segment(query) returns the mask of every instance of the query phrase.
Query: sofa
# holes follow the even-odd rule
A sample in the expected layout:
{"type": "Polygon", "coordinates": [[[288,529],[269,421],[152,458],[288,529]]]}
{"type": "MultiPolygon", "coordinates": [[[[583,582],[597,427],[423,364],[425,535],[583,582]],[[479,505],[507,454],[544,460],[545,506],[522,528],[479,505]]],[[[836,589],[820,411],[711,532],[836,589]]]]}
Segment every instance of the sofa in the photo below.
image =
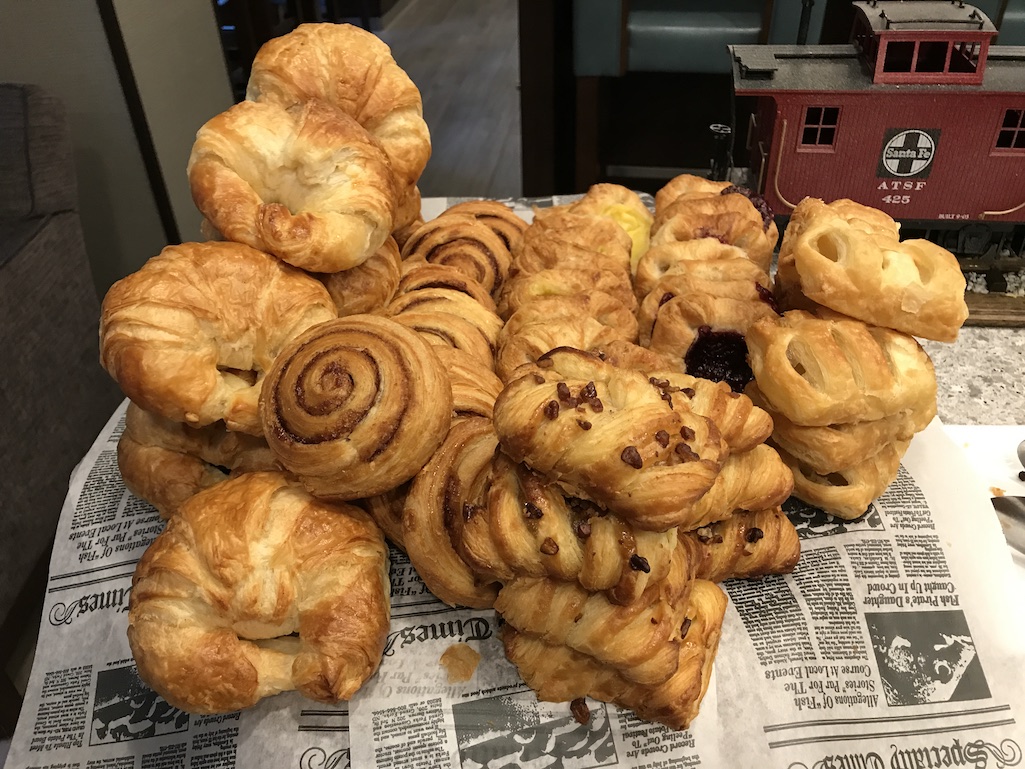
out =
{"type": "MultiPolygon", "coordinates": [[[[0,585],[0,654],[6,666],[16,642],[38,626],[48,568],[48,557],[71,472],[120,401],[119,390],[98,364],[98,302],[77,210],[78,196],[68,125],[59,101],[33,85],[0,84],[0,347],[6,359],[0,381],[0,585]]],[[[19,703],[7,674],[0,679],[0,730],[11,732],[19,703]]]]}

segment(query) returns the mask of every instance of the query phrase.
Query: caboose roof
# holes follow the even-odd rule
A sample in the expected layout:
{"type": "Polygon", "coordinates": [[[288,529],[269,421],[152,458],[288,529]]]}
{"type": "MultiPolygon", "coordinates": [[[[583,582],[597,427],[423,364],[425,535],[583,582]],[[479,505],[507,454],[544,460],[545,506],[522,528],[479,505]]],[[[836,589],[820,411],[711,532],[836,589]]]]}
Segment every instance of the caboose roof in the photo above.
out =
{"type": "Polygon", "coordinates": [[[928,1],[906,2],[881,0],[877,2],[856,2],[852,3],[858,13],[864,16],[874,32],[924,30],[948,30],[981,31],[996,33],[997,29],[986,15],[973,6],[950,2],[928,1]]]}
{"type": "Polygon", "coordinates": [[[1017,92],[1025,94],[1025,46],[993,46],[989,48],[988,62],[982,83],[970,85],[952,84],[874,84],[860,59],[854,46],[847,45],[788,46],[768,46],[764,45],[730,46],[733,59],[733,80],[736,93],[744,95],[766,94],[791,91],[896,92],[1017,92]]]}

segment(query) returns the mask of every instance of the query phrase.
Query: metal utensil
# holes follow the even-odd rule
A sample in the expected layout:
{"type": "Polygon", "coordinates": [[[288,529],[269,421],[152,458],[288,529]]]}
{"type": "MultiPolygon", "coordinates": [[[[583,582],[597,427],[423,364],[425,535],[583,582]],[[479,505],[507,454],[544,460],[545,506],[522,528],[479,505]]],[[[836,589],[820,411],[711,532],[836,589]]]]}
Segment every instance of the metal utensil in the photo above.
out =
{"type": "Polygon", "coordinates": [[[998,519],[1004,532],[1005,538],[1010,546],[1025,555],[1025,497],[1019,496],[1001,496],[990,499],[997,514],[998,519]]]}

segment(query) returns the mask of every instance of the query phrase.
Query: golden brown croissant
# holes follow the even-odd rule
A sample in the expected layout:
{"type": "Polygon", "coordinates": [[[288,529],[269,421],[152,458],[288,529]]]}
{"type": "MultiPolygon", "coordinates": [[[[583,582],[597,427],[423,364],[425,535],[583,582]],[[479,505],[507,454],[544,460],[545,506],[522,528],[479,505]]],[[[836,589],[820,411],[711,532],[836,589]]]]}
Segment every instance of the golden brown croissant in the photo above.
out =
{"type": "Polygon", "coordinates": [[[509,206],[494,200],[475,200],[456,204],[445,210],[444,215],[456,214],[472,216],[493,230],[503,242],[510,253],[518,249],[523,233],[527,227],[527,222],[514,212],[509,206]]]}
{"type": "Polygon", "coordinates": [[[712,523],[705,527],[680,535],[694,542],[699,552],[696,578],[716,582],[736,578],[748,578],[792,572],[800,558],[800,540],[796,530],[781,508],[777,507],[758,511],[739,511],[726,521],[712,523]]]}
{"type": "Polygon", "coordinates": [[[619,270],[551,268],[539,271],[532,274],[521,274],[507,283],[498,305],[498,314],[506,319],[525,304],[537,298],[556,296],[564,296],[601,291],[614,297],[632,312],[636,312],[637,302],[628,276],[619,270]]]}
{"type": "Polygon", "coordinates": [[[429,345],[414,332],[387,318],[358,314],[319,325],[296,339],[282,351],[268,374],[261,397],[261,418],[266,438],[277,457],[316,496],[340,500],[349,500],[381,494],[407,480],[419,471],[442,442],[451,420],[452,394],[445,368],[429,345]]]}
{"type": "Polygon", "coordinates": [[[677,540],[677,530],[654,532],[636,529],[625,521],[585,500],[565,497],[561,489],[520,463],[515,463],[501,452],[493,460],[486,498],[480,505],[471,505],[464,510],[464,519],[456,546],[463,559],[476,573],[505,583],[518,576],[549,577],[558,580],[575,580],[587,591],[606,591],[607,598],[614,603],[629,603],[635,600],[650,582],[661,580],[667,575],[677,540]]]}
{"type": "Polygon", "coordinates": [[[786,239],[780,253],[780,263],[793,264],[802,293],[817,303],[858,319],[920,337],[949,342],[955,341],[968,313],[964,299],[965,277],[955,257],[948,251],[926,240],[913,239],[899,242],[895,223],[887,217],[881,221],[877,211],[849,200],[839,200],[827,205],[818,199],[806,198],[795,209],[792,220],[798,220],[797,234],[786,239]]]}
{"type": "Polygon", "coordinates": [[[439,289],[452,290],[465,294],[476,301],[484,308],[493,312],[496,308],[494,300],[484,286],[457,268],[441,264],[434,264],[421,259],[410,259],[402,262],[402,276],[398,283],[397,293],[404,294],[426,289],[439,289]]]}
{"type": "Polygon", "coordinates": [[[198,132],[188,164],[188,175],[194,201],[200,210],[226,238],[274,254],[290,264],[313,272],[335,272],[355,267],[368,259],[383,243],[392,230],[395,194],[388,161],[379,144],[352,118],[331,105],[316,100],[285,108],[272,104],[243,101],[208,121],[198,132]]]}
{"type": "Polygon", "coordinates": [[[518,367],[532,363],[551,350],[560,347],[569,347],[582,350],[589,350],[602,348],[616,341],[627,341],[621,332],[590,317],[580,316],[572,318],[563,317],[553,321],[539,321],[520,327],[514,336],[503,332],[500,336],[498,353],[496,359],[496,372],[503,381],[508,382],[518,367]]]}
{"type": "Polygon", "coordinates": [[[402,540],[411,562],[432,593],[447,604],[489,609],[495,601],[498,588],[487,579],[479,579],[461,559],[452,544],[453,537],[457,539],[465,505],[478,504],[477,492],[483,488],[479,477],[487,472],[498,441],[487,418],[468,418],[454,423],[443,443],[411,485],[402,514],[402,540]]]}
{"type": "Polygon", "coordinates": [[[880,496],[897,477],[901,460],[909,445],[908,440],[898,440],[882,447],[878,452],[854,465],[824,474],[817,473],[779,448],[780,457],[792,470],[794,477],[794,496],[835,516],[847,520],[859,517],[866,512],[871,502],[880,496]]]}
{"type": "Polygon", "coordinates": [[[472,216],[446,213],[425,224],[408,239],[402,250],[403,260],[423,259],[431,263],[451,266],[478,282],[490,293],[498,292],[508,276],[511,260],[511,254],[502,239],[489,227],[472,216]]]}
{"type": "Polygon", "coordinates": [[[166,518],[188,497],[227,478],[228,474],[281,469],[280,465],[262,437],[227,431],[223,426],[215,424],[202,428],[192,428],[147,412],[131,402],[127,408],[125,429],[118,442],[118,465],[126,487],[136,496],[150,503],[166,518]]]}
{"type": "Polygon", "coordinates": [[[594,355],[561,347],[543,356],[534,365],[520,369],[495,402],[494,423],[504,452],[562,485],[570,495],[590,498],[640,528],[662,531],[690,521],[688,508],[710,489],[728,452],[714,423],[677,402],[671,407],[660,390],[638,371],[616,368],[594,355]]]}
{"type": "Polygon", "coordinates": [[[430,156],[431,150],[429,131],[423,119],[421,95],[408,76],[395,62],[387,45],[372,33],[347,24],[301,24],[288,34],[270,40],[261,47],[253,61],[246,99],[288,106],[316,99],[329,102],[352,117],[378,140],[387,156],[394,178],[400,214],[396,219],[395,228],[404,226],[419,214],[419,192],[415,186],[430,156]]]}
{"type": "Polygon", "coordinates": [[[223,420],[229,429],[259,435],[258,401],[263,378],[282,348],[305,329],[336,317],[335,306],[322,283],[264,253],[234,242],[170,245],[140,269],[112,285],[104,300],[100,324],[100,361],[130,399],[146,410],[197,428],[223,420]]]}
{"type": "Polygon", "coordinates": [[[402,266],[398,244],[389,236],[378,250],[360,265],[337,273],[327,273],[317,276],[323,281],[335,304],[340,317],[371,312],[382,308],[392,300],[398,288],[402,266]]]}
{"type": "Polygon", "coordinates": [[[633,312],[612,296],[596,289],[585,294],[539,297],[523,305],[507,319],[502,336],[506,338],[517,335],[522,328],[538,322],[557,322],[563,318],[589,317],[618,332],[625,341],[637,342],[638,322],[633,312]]]}
{"type": "Polygon", "coordinates": [[[519,577],[502,586],[494,608],[510,626],[554,646],[565,646],[615,670],[628,681],[655,685],[675,674],[679,659],[681,627],[687,607],[687,598],[693,582],[694,562],[688,558],[674,557],[667,578],[649,584],[642,595],[629,605],[613,604],[602,593],[590,593],[574,583],[544,578],[519,577]]]}
{"type": "Polygon", "coordinates": [[[653,686],[631,683],[615,670],[564,646],[550,645],[535,637],[520,633],[507,623],[501,631],[507,657],[518,667],[519,673],[542,701],[568,701],[587,696],[633,710],[640,718],[657,721],[675,729],[685,729],[696,715],[709,682],[727,603],[726,595],[714,583],[695,579],[686,610],[676,672],[667,681],[653,686]]]}
{"type": "Polygon", "coordinates": [[[802,311],[788,311],[782,318],[757,321],[749,330],[747,337],[751,365],[761,396],[772,411],[781,413],[797,424],[822,426],[842,422],[873,421],[908,410],[927,414],[936,398],[936,380],[931,360],[914,338],[901,333],[833,315],[818,318],[802,311]]]}
{"type": "Polygon", "coordinates": [[[128,638],[141,678],[172,705],[192,713],[225,713],[254,705],[261,698],[293,689],[312,699],[330,704],[349,699],[378,668],[389,627],[388,553],[379,529],[362,511],[347,505],[331,505],[314,499],[279,473],[252,473],[216,485],[188,499],[149,548],[136,568],[130,600],[128,638]]]}

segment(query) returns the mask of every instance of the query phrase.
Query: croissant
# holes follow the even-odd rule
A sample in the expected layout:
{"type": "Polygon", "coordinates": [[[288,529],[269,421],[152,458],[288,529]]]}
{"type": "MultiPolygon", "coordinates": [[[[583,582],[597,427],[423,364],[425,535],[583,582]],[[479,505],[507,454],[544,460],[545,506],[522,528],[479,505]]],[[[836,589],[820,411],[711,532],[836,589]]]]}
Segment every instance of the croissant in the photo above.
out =
{"type": "Polygon", "coordinates": [[[406,242],[402,251],[403,260],[423,259],[431,263],[451,266],[481,284],[488,293],[498,292],[509,273],[511,255],[505,244],[493,230],[473,216],[446,213],[423,225],[406,242]]]}
{"type": "Polygon", "coordinates": [[[683,535],[695,543],[699,553],[695,575],[697,579],[719,582],[727,579],[760,577],[765,575],[790,573],[795,567],[800,557],[800,540],[795,528],[779,506],[756,511],[739,511],[726,521],[716,522],[683,535]]]}
{"type": "Polygon", "coordinates": [[[497,311],[500,316],[506,319],[523,306],[537,298],[583,294],[595,291],[600,291],[615,298],[632,312],[636,312],[638,305],[628,276],[619,270],[553,268],[541,270],[532,274],[520,274],[506,284],[499,302],[497,311]]]}
{"type": "Polygon", "coordinates": [[[968,313],[964,298],[966,281],[956,258],[948,251],[926,240],[913,239],[899,242],[893,220],[880,221],[874,210],[846,199],[826,205],[821,200],[806,198],[798,204],[792,216],[800,222],[797,234],[785,240],[787,250],[780,253],[780,263],[793,263],[803,293],[814,301],[851,317],[920,337],[949,342],[955,341],[968,313]]]}
{"type": "Polygon", "coordinates": [[[398,246],[393,238],[389,237],[364,263],[350,269],[335,273],[326,273],[318,276],[324,283],[334,302],[340,316],[363,314],[382,308],[392,300],[399,285],[402,265],[398,246]]]}
{"type": "Polygon", "coordinates": [[[687,558],[674,558],[666,579],[650,584],[637,600],[627,605],[612,604],[602,593],[590,593],[573,583],[543,578],[518,578],[502,586],[494,607],[509,625],[550,645],[568,647],[614,669],[627,680],[644,684],[658,684],[675,674],[679,660],[681,627],[687,607],[687,598],[693,582],[693,563],[687,558]]]}
{"type": "Polygon", "coordinates": [[[136,271],[114,284],[104,298],[100,323],[100,361],[130,399],[143,409],[196,428],[223,420],[229,429],[259,435],[261,430],[258,414],[258,399],[265,374],[286,344],[306,329],[336,317],[335,306],[322,283],[266,254],[234,242],[170,245],[136,271]]]}
{"type": "Polygon", "coordinates": [[[429,345],[414,332],[389,319],[370,315],[356,315],[319,325],[294,340],[275,360],[262,389],[260,415],[268,443],[283,465],[295,474],[312,494],[322,498],[349,500],[378,495],[409,479],[420,470],[441,443],[452,418],[452,392],[444,367],[429,345]]]}
{"type": "Polygon", "coordinates": [[[379,529],[362,511],[347,505],[331,505],[314,499],[279,473],[252,473],[218,484],[186,500],[144,554],[135,572],[129,606],[128,638],[141,678],[172,705],[191,713],[225,713],[251,706],[264,697],[292,689],[325,704],[349,699],[375,671],[381,659],[389,626],[388,553],[379,529]]]}
{"type": "Polygon", "coordinates": [[[476,491],[482,490],[481,475],[487,472],[498,441],[489,421],[485,418],[468,418],[454,423],[441,446],[412,483],[402,514],[402,540],[410,560],[425,583],[435,596],[447,604],[489,609],[494,603],[498,587],[485,580],[480,580],[460,558],[452,543],[457,537],[465,506],[478,504],[476,491]]]}
{"type": "Polygon", "coordinates": [[[612,366],[594,355],[561,347],[542,356],[532,367],[522,367],[496,400],[493,420],[504,452],[561,484],[570,495],[589,498],[643,529],[662,531],[689,521],[687,509],[710,489],[727,455],[726,448],[714,423],[678,404],[672,408],[660,392],[642,373],[612,366]]]}
{"type": "Polygon", "coordinates": [[[897,477],[901,460],[909,444],[908,440],[898,440],[884,446],[873,455],[851,466],[823,474],[816,473],[783,450],[779,450],[780,457],[794,472],[794,496],[835,516],[847,520],[858,518],[866,512],[871,502],[880,496],[897,477]]]}
{"type": "Polygon", "coordinates": [[[727,604],[726,595],[714,583],[695,579],[690,595],[675,674],[666,681],[653,686],[629,682],[617,671],[567,647],[548,644],[536,637],[521,633],[507,623],[502,629],[502,638],[507,657],[515,664],[520,674],[542,701],[568,701],[587,696],[632,710],[642,719],[657,721],[675,729],[685,729],[696,716],[709,682],[727,604]]]}
{"type": "Polygon", "coordinates": [[[167,519],[183,501],[199,491],[226,479],[228,474],[281,469],[279,464],[262,437],[227,431],[220,425],[212,425],[202,428],[191,428],[147,412],[131,402],[127,408],[125,429],[118,442],[118,465],[126,487],[136,496],[152,504],[167,519]]]}
{"type": "Polygon", "coordinates": [[[678,539],[675,527],[665,532],[644,531],[582,499],[566,498],[558,486],[550,483],[521,463],[516,463],[500,452],[494,457],[485,501],[464,510],[464,519],[456,546],[462,558],[476,573],[501,582],[508,582],[519,576],[544,577],[578,582],[587,591],[604,591],[611,603],[633,603],[649,583],[664,579],[678,539]]]}
{"type": "Polygon", "coordinates": [[[931,360],[914,338],[901,333],[832,315],[821,318],[796,310],[787,312],[782,318],[761,320],[752,325],[747,334],[750,362],[761,396],[772,411],[781,413],[797,424],[822,426],[843,422],[873,421],[905,411],[928,413],[936,400],[936,380],[931,360]]]}
{"type": "Polygon", "coordinates": [[[527,227],[527,222],[514,212],[512,208],[500,202],[491,200],[476,200],[459,203],[447,208],[443,215],[470,215],[493,230],[511,253],[518,248],[524,232],[527,227]]]}
{"type": "Polygon", "coordinates": [[[402,262],[402,272],[397,288],[397,294],[407,294],[426,289],[440,289],[456,291],[467,295],[488,310],[494,312],[496,308],[494,300],[484,286],[457,268],[441,264],[433,264],[421,259],[410,259],[402,262]]]}
{"type": "Polygon", "coordinates": [[[249,101],[271,102],[285,107],[315,99],[329,102],[352,117],[379,141],[389,162],[394,181],[400,215],[396,218],[395,227],[399,229],[420,214],[419,193],[415,186],[431,154],[429,130],[422,116],[422,103],[419,91],[404,71],[396,64],[387,45],[371,32],[346,24],[300,24],[290,33],[270,40],[261,47],[253,62],[246,96],[249,101]]]}
{"type": "Polygon", "coordinates": [[[186,169],[196,206],[226,238],[274,254],[290,264],[313,272],[336,272],[359,265],[379,249],[392,230],[395,195],[388,160],[378,143],[352,118],[331,105],[316,100],[285,108],[272,104],[243,101],[208,121],[198,132],[186,169]]]}

